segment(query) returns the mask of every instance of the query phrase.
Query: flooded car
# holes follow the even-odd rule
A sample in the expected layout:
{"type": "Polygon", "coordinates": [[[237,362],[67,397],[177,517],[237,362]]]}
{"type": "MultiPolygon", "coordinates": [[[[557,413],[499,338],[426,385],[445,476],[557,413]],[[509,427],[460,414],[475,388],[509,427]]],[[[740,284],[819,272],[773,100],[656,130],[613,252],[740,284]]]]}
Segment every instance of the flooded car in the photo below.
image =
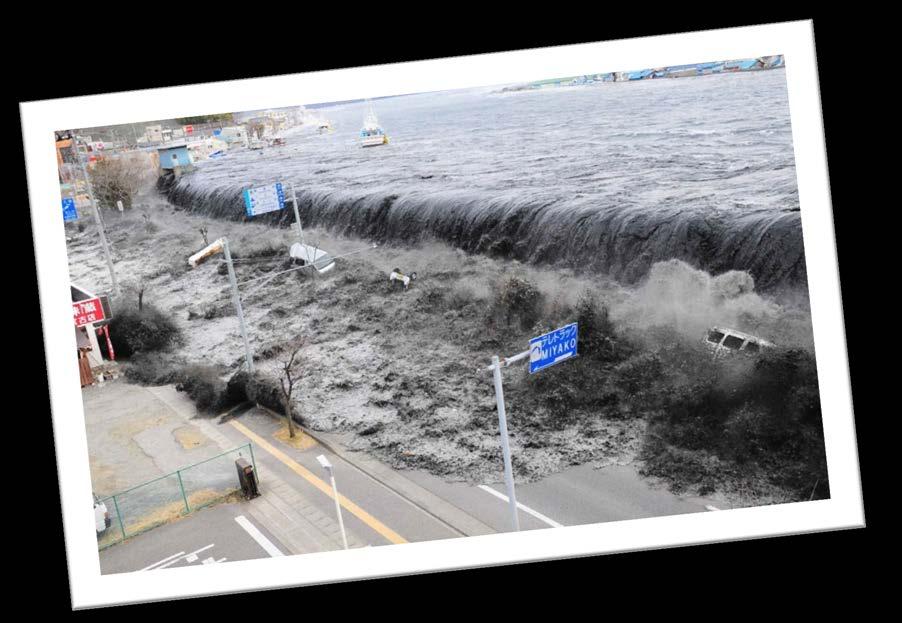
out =
{"type": "Polygon", "coordinates": [[[732,329],[720,327],[712,327],[708,331],[704,341],[705,345],[716,355],[739,353],[750,355],[757,355],[764,348],[771,348],[774,344],[762,338],[732,329]]]}

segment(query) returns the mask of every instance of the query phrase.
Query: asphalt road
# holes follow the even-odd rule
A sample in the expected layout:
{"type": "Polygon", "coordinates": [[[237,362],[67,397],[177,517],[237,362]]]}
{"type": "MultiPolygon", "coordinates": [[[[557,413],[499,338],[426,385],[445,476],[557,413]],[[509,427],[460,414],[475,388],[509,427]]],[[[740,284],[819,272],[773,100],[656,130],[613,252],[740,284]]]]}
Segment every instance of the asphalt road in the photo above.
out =
{"type": "MultiPolygon", "coordinates": [[[[569,469],[532,483],[516,484],[515,491],[519,509],[520,530],[528,530],[606,522],[707,511],[705,505],[697,501],[678,497],[665,490],[653,487],[638,475],[632,467],[618,465],[595,469],[589,464],[569,469]]],[[[510,531],[512,523],[504,483],[476,485],[461,483],[449,483],[424,472],[412,471],[404,473],[408,478],[439,495],[498,531],[510,531]]]]}
{"type": "Polygon", "coordinates": [[[101,551],[100,555],[101,574],[159,570],[181,566],[212,564],[269,557],[287,553],[286,548],[263,527],[249,517],[244,505],[231,503],[214,506],[200,510],[172,523],[156,528],[101,551]]]}
{"type": "MultiPolygon", "coordinates": [[[[705,500],[679,497],[639,476],[634,467],[615,465],[597,469],[590,465],[583,465],[555,474],[536,482],[516,485],[520,530],[542,529],[707,511],[705,500]]],[[[318,444],[306,450],[298,450],[273,441],[272,435],[282,423],[262,411],[252,409],[239,418],[241,423],[272,443],[315,475],[328,479],[316,460],[316,455],[325,454],[333,464],[339,492],[348,497],[409,541],[451,538],[461,535],[318,444]]],[[[440,497],[497,532],[510,531],[512,524],[504,484],[500,482],[474,484],[450,482],[422,471],[400,471],[398,474],[440,497]]],[[[390,542],[360,519],[343,511],[347,529],[367,544],[380,545],[390,542]]],[[[290,468],[255,445],[258,463],[262,463],[261,480],[269,468],[296,486],[304,486],[290,468]]],[[[335,516],[332,499],[320,492],[315,499],[324,513],[335,516]]],[[[239,445],[249,439],[231,426],[224,425],[218,427],[239,445]]]]}
{"type": "Polygon", "coordinates": [[[219,425],[217,429],[237,445],[251,441],[254,445],[254,449],[261,489],[267,486],[267,474],[272,473],[299,490],[303,495],[311,500],[321,512],[331,518],[335,517],[334,500],[323,490],[324,484],[331,491],[329,477],[317,460],[317,455],[325,455],[332,464],[338,492],[351,503],[342,507],[342,516],[346,529],[358,542],[375,546],[395,543],[454,538],[462,535],[420,508],[365,474],[311,439],[311,446],[304,449],[294,448],[274,439],[273,434],[282,427],[282,423],[259,409],[252,409],[238,417],[237,426],[228,424],[219,425]],[[274,455],[261,440],[278,451],[274,455]],[[258,439],[250,438],[244,429],[250,431],[258,439]]]}

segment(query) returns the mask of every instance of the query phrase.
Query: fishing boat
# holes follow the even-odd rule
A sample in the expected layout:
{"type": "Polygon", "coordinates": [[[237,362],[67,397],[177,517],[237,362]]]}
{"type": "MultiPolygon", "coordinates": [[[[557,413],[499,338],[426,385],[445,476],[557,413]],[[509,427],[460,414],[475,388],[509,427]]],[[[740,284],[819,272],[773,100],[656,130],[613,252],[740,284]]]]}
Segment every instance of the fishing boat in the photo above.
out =
{"type": "Polygon", "coordinates": [[[369,147],[381,145],[388,143],[388,137],[385,133],[384,129],[380,126],[374,110],[371,105],[364,119],[363,127],[360,132],[360,142],[362,147],[369,147]]]}

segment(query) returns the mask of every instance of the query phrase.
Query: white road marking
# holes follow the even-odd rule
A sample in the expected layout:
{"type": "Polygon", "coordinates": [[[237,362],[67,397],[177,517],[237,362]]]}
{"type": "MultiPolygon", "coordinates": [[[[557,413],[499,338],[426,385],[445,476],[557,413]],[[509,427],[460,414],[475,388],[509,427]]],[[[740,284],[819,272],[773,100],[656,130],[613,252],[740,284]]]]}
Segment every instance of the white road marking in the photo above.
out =
{"type": "Polygon", "coordinates": [[[270,556],[275,557],[284,555],[273,543],[262,534],[244,515],[235,517],[235,520],[270,556]]]}
{"type": "Polygon", "coordinates": [[[182,551],[150,565],[140,570],[141,571],[147,571],[152,569],[175,558],[182,557],[185,553],[182,551]]]}
{"type": "MultiPolygon", "coordinates": [[[[533,516],[543,522],[555,528],[561,528],[565,526],[526,506],[519,502],[517,502],[517,508],[533,516]]],[[[486,485],[479,485],[478,487],[484,491],[491,494],[509,504],[509,497],[486,485]]]]}
{"type": "MultiPolygon", "coordinates": [[[[214,544],[210,544],[190,553],[184,557],[186,560],[191,558],[193,556],[195,561],[198,557],[197,554],[210,548],[214,547],[214,544]]],[[[156,569],[162,569],[167,567],[179,561],[182,558],[176,558],[171,561],[157,567],[156,569]]]]}

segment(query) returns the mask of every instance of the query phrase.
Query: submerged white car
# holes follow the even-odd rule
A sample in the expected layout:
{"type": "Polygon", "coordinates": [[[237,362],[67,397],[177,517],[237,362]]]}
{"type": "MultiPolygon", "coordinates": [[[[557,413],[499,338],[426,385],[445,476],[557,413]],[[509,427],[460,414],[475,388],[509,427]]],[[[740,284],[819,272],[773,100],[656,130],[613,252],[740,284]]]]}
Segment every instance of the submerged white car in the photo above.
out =
{"type": "Polygon", "coordinates": [[[111,526],[111,518],[107,508],[103,501],[102,502],[95,493],[94,496],[94,505],[95,523],[96,531],[98,536],[111,526]]]}
{"type": "Polygon", "coordinates": [[[704,343],[715,355],[730,354],[739,352],[751,355],[756,355],[764,348],[774,347],[773,343],[755,336],[731,329],[719,327],[712,327],[707,333],[704,343]]]}
{"type": "Polygon", "coordinates": [[[299,262],[303,265],[311,265],[321,274],[326,273],[333,269],[335,265],[335,260],[325,251],[317,247],[300,243],[294,243],[290,248],[290,257],[294,260],[299,262]]]}

